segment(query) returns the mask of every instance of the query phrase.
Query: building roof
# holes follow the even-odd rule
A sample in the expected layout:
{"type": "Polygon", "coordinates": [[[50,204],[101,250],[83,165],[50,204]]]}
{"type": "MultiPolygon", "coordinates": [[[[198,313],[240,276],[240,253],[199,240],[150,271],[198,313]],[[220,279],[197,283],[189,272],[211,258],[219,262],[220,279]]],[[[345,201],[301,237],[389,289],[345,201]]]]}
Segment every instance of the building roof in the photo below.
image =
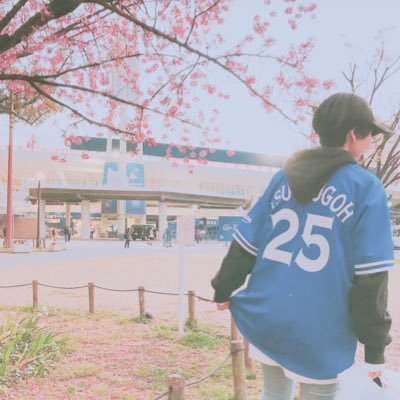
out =
{"type": "MultiPolygon", "coordinates": [[[[187,157],[193,159],[203,159],[209,162],[217,162],[224,163],[263,166],[281,168],[286,157],[278,155],[270,155],[259,153],[240,151],[233,151],[222,149],[214,149],[203,147],[187,145],[160,143],[151,145],[144,141],[143,146],[143,155],[147,156],[164,157],[168,154],[173,158],[182,159],[187,157]]],[[[88,138],[80,137],[79,143],[71,142],[71,150],[91,151],[100,152],[106,152],[107,146],[107,138],[92,137],[88,138]]],[[[128,153],[137,151],[137,144],[128,141],[126,144],[126,150],[128,153]]],[[[119,150],[121,141],[118,139],[112,139],[112,150],[119,150]]]]}
{"type": "MultiPolygon", "coordinates": [[[[153,187],[129,187],[121,189],[121,187],[115,188],[105,186],[103,187],[87,187],[78,186],[72,187],[69,185],[68,187],[56,186],[49,186],[41,188],[41,199],[45,200],[47,204],[78,203],[83,200],[96,201],[100,201],[104,199],[111,200],[142,200],[171,202],[181,204],[196,204],[200,207],[207,208],[222,208],[226,209],[242,207],[246,208],[249,204],[249,199],[244,195],[240,195],[192,192],[162,189],[157,189],[153,187]]],[[[30,188],[27,200],[36,201],[38,196],[38,188],[30,188]]]]}

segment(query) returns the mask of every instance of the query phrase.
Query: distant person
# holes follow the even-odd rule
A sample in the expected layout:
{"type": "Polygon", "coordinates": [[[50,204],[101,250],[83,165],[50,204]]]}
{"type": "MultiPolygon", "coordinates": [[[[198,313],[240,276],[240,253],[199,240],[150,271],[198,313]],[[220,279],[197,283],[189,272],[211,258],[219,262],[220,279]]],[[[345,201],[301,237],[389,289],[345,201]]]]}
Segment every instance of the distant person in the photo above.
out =
{"type": "Polygon", "coordinates": [[[68,226],[65,226],[64,229],[64,234],[65,242],[69,242],[70,241],[70,237],[71,235],[70,230],[68,226]]]}
{"type": "Polygon", "coordinates": [[[7,229],[8,228],[4,227],[3,232],[3,247],[6,247],[7,241],[7,229]]]}
{"type": "Polygon", "coordinates": [[[201,230],[197,229],[195,231],[195,240],[198,245],[201,241],[201,238],[200,231],[201,230]]]}
{"type": "Polygon", "coordinates": [[[56,231],[54,227],[51,231],[51,237],[53,245],[55,242],[56,244],[56,231]]]}
{"type": "Polygon", "coordinates": [[[251,356],[263,364],[264,390],[260,400],[274,399],[292,400],[295,382],[300,383],[300,400],[335,400],[337,388],[337,375],[353,365],[358,340],[364,347],[364,357],[369,378],[374,379],[381,375],[385,361],[384,350],[390,342],[391,317],[387,311],[388,287],[388,271],[393,268],[394,260],[390,217],[385,190],[379,178],[358,164],[357,160],[368,150],[375,135],[389,133],[385,127],[377,123],[367,102],[354,94],[338,93],[327,98],[315,112],[312,125],[320,141],[321,147],[297,152],[286,161],[284,168],[275,174],[264,193],[236,229],[231,246],[216,276],[212,281],[219,310],[230,309],[240,331],[249,342],[251,356]],[[246,287],[232,296],[233,292],[244,283],[250,273],[246,287]]]}
{"type": "Polygon", "coordinates": [[[150,228],[148,234],[148,245],[152,245],[153,244],[152,241],[154,241],[155,237],[154,236],[154,232],[152,228],[150,228]]]}
{"type": "Polygon", "coordinates": [[[171,232],[169,228],[167,228],[164,233],[163,236],[163,246],[169,248],[167,247],[172,247],[171,240],[171,232]]]}
{"type": "Polygon", "coordinates": [[[130,247],[131,233],[131,229],[129,228],[127,228],[124,235],[125,243],[124,248],[128,248],[130,247]]]}

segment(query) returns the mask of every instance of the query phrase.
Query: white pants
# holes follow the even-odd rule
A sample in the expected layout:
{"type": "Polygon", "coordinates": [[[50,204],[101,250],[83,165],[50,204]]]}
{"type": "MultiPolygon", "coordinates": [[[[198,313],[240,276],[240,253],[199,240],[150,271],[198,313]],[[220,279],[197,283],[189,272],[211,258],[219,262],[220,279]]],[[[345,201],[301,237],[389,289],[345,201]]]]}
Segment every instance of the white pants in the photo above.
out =
{"type": "MultiPolygon", "coordinates": [[[[259,400],[293,400],[295,387],[295,382],[285,376],[281,367],[262,364],[262,368],[264,381],[264,385],[263,392],[259,400]]],[[[325,384],[312,384],[300,383],[300,400],[334,400],[337,392],[337,383],[325,384]]]]}

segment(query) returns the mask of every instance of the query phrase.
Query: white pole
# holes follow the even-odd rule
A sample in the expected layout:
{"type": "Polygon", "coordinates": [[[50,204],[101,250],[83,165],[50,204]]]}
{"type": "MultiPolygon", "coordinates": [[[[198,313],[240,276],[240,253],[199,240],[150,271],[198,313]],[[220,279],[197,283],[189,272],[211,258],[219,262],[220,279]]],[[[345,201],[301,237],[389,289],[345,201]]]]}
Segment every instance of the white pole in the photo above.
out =
{"type": "Polygon", "coordinates": [[[186,264],[186,260],[184,250],[184,246],[180,244],[179,249],[179,261],[180,259],[179,266],[179,325],[178,323],[179,331],[179,335],[180,337],[184,336],[185,314],[185,286],[186,264]]]}

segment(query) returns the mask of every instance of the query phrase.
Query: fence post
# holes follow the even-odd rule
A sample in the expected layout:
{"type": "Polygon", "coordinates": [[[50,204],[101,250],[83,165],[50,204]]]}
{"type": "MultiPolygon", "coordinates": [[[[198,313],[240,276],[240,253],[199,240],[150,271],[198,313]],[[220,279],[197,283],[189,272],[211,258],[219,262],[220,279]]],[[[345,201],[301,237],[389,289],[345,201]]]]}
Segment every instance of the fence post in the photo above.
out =
{"type": "Polygon", "coordinates": [[[139,286],[138,288],[139,298],[139,302],[140,316],[143,316],[143,318],[146,314],[145,309],[145,297],[144,292],[145,294],[145,289],[143,286],[139,286]]]}
{"type": "Polygon", "coordinates": [[[236,340],[240,338],[240,335],[236,325],[233,318],[231,316],[231,340],[236,340]]]}
{"type": "Polygon", "coordinates": [[[37,280],[33,280],[32,282],[32,286],[33,302],[33,306],[34,308],[38,307],[38,282],[37,280]]]}
{"type": "Polygon", "coordinates": [[[240,339],[231,341],[231,345],[232,365],[233,373],[234,395],[234,400],[247,400],[247,392],[245,376],[244,354],[244,348],[243,341],[240,339]]]}
{"type": "Polygon", "coordinates": [[[168,400],[184,400],[185,396],[184,395],[185,381],[183,377],[181,375],[177,374],[173,374],[168,377],[168,381],[169,391],[168,400]]]}
{"type": "Polygon", "coordinates": [[[196,320],[195,315],[195,291],[191,290],[189,291],[188,292],[188,310],[189,320],[190,322],[194,322],[196,320]]]}
{"type": "Polygon", "coordinates": [[[244,355],[245,365],[246,369],[252,372],[254,372],[254,363],[252,359],[252,358],[249,357],[249,344],[248,340],[244,339],[244,347],[245,347],[244,351],[244,355]]]}
{"type": "Polygon", "coordinates": [[[89,299],[89,311],[90,313],[94,313],[94,284],[95,283],[92,282],[88,283],[89,299]]]}

